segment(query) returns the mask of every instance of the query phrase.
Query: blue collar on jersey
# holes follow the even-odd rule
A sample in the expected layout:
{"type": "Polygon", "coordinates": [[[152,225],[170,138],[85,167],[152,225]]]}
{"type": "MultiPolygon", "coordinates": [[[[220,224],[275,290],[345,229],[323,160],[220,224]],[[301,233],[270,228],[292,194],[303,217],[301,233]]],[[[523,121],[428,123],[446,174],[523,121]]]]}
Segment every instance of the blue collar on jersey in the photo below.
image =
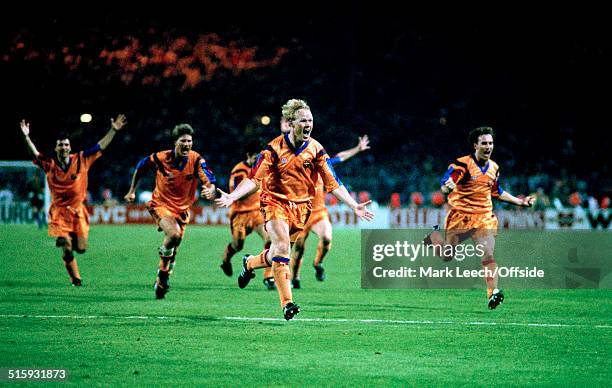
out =
{"type": "Polygon", "coordinates": [[[309,143],[309,141],[304,142],[300,147],[300,148],[296,150],[295,146],[292,144],[289,138],[288,133],[285,133],[284,136],[285,142],[286,142],[288,146],[294,154],[296,156],[300,154],[308,145],[309,143]]]}
{"type": "Polygon", "coordinates": [[[487,161],[487,162],[484,167],[480,167],[478,160],[475,156],[475,154],[471,154],[472,159],[474,160],[476,164],[479,168],[481,170],[482,174],[485,174],[489,167],[490,163],[489,162],[491,161],[487,161]]]}

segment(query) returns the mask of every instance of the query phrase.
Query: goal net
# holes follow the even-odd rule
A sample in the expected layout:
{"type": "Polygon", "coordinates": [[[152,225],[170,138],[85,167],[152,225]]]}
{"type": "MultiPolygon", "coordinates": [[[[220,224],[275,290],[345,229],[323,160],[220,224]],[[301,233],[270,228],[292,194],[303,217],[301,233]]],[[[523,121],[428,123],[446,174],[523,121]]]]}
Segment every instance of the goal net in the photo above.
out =
{"type": "Polygon", "coordinates": [[[41,228],[46,222],[46,218],[50,203],[50,193],[45,176],[44,172],[30,161],[0,161],[0,224],[32,224],[37,223],[41,228]]]}

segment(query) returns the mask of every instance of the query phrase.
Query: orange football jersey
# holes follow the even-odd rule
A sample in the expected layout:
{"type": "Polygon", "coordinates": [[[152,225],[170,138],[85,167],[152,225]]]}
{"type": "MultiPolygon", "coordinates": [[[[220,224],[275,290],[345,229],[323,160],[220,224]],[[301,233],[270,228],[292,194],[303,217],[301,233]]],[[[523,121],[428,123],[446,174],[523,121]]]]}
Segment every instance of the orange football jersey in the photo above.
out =
{"type": "Polygon", "coordinates": [[[468,155],[459,158],[449,165],[448,169],[441,181],[442,186],[450,176],[457,186],[448,196],[448,203],[454,209],[468,213],[484,213],[491,212],[493,208],[492,201],[492,197],[497,197],[504,192],[498,184],[499,173],[499,166],[493,160],[489,160],[485,166],[481,168],[476,161],[474,155],[468,155]]]}
{"type": "Polygon", "coordinates": [[[331,192],[342,184],[336,176],[329,157],[321,144],[312,138],[297,149],[290,142],[288,134],[284,134],[271,141],[266,148],[259,156],[249,178],[260,184],[265,177],[265,187],[262,187],[262,193],[282,200],[286,200],[297,203],[307,202],[314,198],[316,183],[320,175],[326,191],[331,192]]]}
{"type": "Polygon", "coordinates": [[[51,195],[52,201],[51,206],[60,207],[78,207],[86,201],[88,182],[88,171],[91,166],[102,154],[101,148],[97,145],[88,150],[69,155],[69,161],[66,167],[62,168],[56,158],[46,156],[41,153],[34,161],[34,164],[42,168],[45,172],[51,195]]]}
{"type": "Polygon", "coordinates": [[[162,206],[179,214],[188,210],[195,200],[195,195],[198,188],[198,178],[205,185],[215,183],[216,180],[213,173],[207,166],[204,158],[194,151],[190,151],[187,157],[178,159],[174,158],[174,150],[167,150],[152,154],[139,163],[138,168],[144,166],[151,167],[156,169],[156,180],[155,187],[150,204],[151,207],[162,206]]]}

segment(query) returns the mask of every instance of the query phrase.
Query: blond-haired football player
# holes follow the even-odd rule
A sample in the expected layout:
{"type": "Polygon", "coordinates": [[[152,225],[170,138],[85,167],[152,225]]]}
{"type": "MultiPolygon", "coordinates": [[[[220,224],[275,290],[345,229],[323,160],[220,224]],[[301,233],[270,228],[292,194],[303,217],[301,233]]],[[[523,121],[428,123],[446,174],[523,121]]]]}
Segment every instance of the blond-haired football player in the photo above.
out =
{"type": "Polygon", "coordinates": [[[257,190],[265,177],[266,183],[261,195],[261,204],[264,215],[266,229],[271,239],[271,247],[256,256],[245,255],[243,259],[243,268],[238,279],[239,287],[244,288],[253,276],[253,269],[272,265],[274,276],[285,320],[290,320],[300,311],[300,307],[294,303],[290,283],[289,256],[291,243],[303,229],[313,208],[311,202],[315,192],[316,182],[320,175],[327,190],[347,204],[361,219],[370,220],[375,216],[366,208],[370,201],[358,204],[352,198],[336,176],[327,154],[321,144],[311,137],[313,126],[313,116],[309,107],[304,100],[291,99],[282,108],[282,116],[288,120],[290,131],[272,140],[260,155],[248,179],[244,179],[232,193],[228,194],[220,190],[221,197],[216,200],[218,205],[228,207],[235,201],[257,190]]]}

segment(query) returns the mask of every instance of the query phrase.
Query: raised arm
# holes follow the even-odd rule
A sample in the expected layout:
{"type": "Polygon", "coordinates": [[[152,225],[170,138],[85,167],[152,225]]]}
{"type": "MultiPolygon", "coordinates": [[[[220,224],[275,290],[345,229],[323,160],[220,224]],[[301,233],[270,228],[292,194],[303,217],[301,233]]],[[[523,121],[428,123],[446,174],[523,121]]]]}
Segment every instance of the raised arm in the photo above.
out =
{"type": "Polygon", "coordinates": [[[134,202],[136,194],[136,189],[139,181],[144,173],[149,167],[152,164],[150,155],[142,159],[138,164],[133,175],[131,185],[128,192],[123,198],[128,202],[134,202]]]}
{"type": "Polygon", "coordinates": [[[101,150],[106,149],[111,142],[115,135],[117,131],[121,130],[127,122],[125,115],[119,114],[115,120],[111,119],[111,127],[104,137],[98,142],[101,150]]]}
{"type": "Polygon", "coordinates": [[[340,152],[334,157],[339,159],[339,162],[343,162],[354,156],[360,152],[370,149],[368,135],[363,135],[365,136],[359,137],[358,144],[354,147],[340,152]]]}
{"type": "Polygon", "coordinates": [[[29,136],[30,130],[29,126],[30,124],[24,120],[21,120],[20,125],[21,130],[23,134],[30,153],[37,159],[40,154],[36,147],[32,141],[29,136]]]}

